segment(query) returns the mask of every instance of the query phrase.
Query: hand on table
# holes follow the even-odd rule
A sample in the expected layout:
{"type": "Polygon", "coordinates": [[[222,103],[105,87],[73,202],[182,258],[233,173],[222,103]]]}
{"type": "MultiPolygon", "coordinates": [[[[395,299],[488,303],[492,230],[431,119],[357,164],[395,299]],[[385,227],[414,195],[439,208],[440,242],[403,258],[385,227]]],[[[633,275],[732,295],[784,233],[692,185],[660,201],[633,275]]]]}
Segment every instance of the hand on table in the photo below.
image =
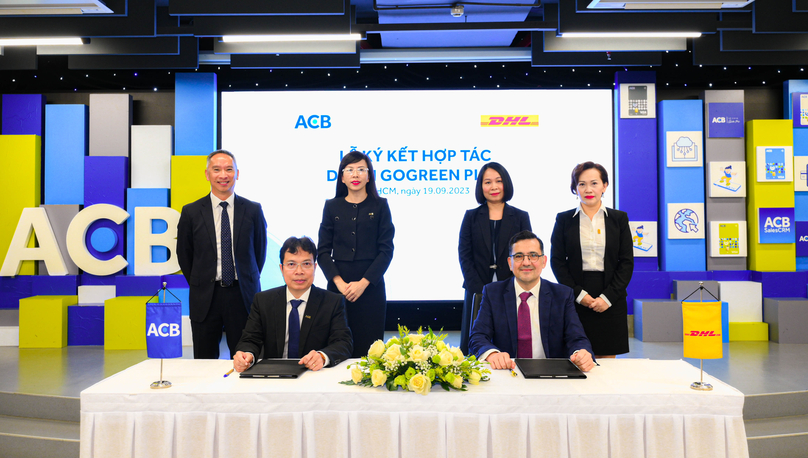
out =
{"type": "Polygon", "coordinates": [[[509,354],[505,352],[494,352],[489,355],[486,360],[490,365],[492,369],[506,369],[511,370],[515,368],[515,362],[511,359],[509,354]]]}
{"type": "Polygon", "coordinates": [[[247,353],[241,351],[237,351],[233,358],[233,362],[234,368],[236,372],[242,372],[250,367],[253,361],[253,354],[247,353]]]}
{"type": "Polygon", "coordinates": [[[320,353],[312,349],[308,354],[304,356],[300,359],[299,364],[305,365],[309,370],[316,371],[320,370],[324,365],[324,359],[320,353]]]}
{"type": "Polygon", "coordinates": [[[580,369],[584,372],[587,372],[596,366],[592,358],[592,356],[587,350],[581,349],[576,352],[570,356],[570,360],[580,369]]]}

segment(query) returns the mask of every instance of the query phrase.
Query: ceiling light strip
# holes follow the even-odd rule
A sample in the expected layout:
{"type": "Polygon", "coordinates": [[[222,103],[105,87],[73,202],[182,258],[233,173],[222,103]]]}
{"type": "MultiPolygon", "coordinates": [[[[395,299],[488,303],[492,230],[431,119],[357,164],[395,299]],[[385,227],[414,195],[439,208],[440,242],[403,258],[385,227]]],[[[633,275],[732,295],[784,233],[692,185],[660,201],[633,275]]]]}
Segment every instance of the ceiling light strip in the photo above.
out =
{"type": "Polygon", "coordinates": [[[226,43],[271,42],[300,42],[323,41],[358,41],[362,40],[361,34],[322,34],[300,35],[227,35],[222,37],[222,41],[226,43]]]}
{"type": "Polygon", "coordinates": [[[82,45],[83,43],[82,39],[77,37],[63,37],[61,38],[0,38],[0,46],[26,46],[49,45],[82,45]]]}
{"type": "Polygon", "coordinates": [[[605,32],[601,33],[595,32],[568,32],[564,33],[559,33],[559,36],[565,38],[697,38],[701,36],[701,32],[605,32]]]}

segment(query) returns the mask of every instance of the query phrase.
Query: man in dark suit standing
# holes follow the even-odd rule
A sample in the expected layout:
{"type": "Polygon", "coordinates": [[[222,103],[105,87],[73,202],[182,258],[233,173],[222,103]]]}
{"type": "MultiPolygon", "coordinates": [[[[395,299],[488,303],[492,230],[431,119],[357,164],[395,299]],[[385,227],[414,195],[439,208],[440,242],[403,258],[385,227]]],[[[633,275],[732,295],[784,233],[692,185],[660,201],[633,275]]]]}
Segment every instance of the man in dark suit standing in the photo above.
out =
{"type": "Polygon", "coordinates": [[[261,292],[255,295],[247,323],[233,359],[235,371],[241,372],[250,367],[263,348],[263,358],[279,358],[300,359],[299,363],[314,371],[338,364],[351,356],[353,347],[352,335],[346,320],[344,296],[312,286],[315,273],[317,247],[309,237],[291,237],[285,241],[280,251],[280,267],[286,285],[261,292]]]}
{"type": "Polygon", "coordinates": [[[513,236],[509,243],[509,264],[515,278],[489,284],[484,288],[481,306],[470,336],[470,350],[479,360],[488,361],[493,369],[511,369],[516,366],[511,357],[526,358],[568,358],[583,371],[590,371],[594,366],[591,347],[574,307],[573,289],[541,279],[540,275],[546,264],[543,243],[536,235],[529,231],[522,231],[513,236]]]}
{"type": "Polygon", "coordinates": [[[265,261],[267,240],[265,219],[260,205],[233,193],[239,173],[234,155],[226,150],[217,150],[208,155],[205,175],[211,186],[211,194],[183,207],[177,229],[177,255],[179,264],[190,288],[189,307],[193,337],[194,357],[198,359],[218,359],[220,343],[223,328],[232,357],[246,321],[253,296],[260,290],[260,273],[265,261]]]}

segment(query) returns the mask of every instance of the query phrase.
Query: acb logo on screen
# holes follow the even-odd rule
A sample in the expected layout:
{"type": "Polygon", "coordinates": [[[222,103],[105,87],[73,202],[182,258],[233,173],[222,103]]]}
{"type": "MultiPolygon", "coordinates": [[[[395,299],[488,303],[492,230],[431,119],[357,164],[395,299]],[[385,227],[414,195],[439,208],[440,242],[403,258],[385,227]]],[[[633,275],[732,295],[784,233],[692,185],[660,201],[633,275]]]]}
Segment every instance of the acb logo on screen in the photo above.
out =
{"type": "Polygon", "coordinates": [[[295,125],[295,129],[301,128],[308,129],[325,129],[330,128],[332,124],[330,115],[299,115],[299,116],[295,125]]]}
{"type": "Polygon", "coordinates": [[[759,243],[763,244],[780,243],[795,243],[794,208],[759,208],[759,243]]]}

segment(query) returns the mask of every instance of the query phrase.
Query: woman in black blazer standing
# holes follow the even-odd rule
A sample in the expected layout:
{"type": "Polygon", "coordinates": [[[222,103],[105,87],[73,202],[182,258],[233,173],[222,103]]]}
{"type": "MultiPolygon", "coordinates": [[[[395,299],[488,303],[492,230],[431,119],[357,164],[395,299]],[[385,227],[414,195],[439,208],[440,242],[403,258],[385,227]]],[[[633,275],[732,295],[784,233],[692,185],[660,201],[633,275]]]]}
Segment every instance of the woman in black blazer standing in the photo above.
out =
{"type": "Polygon", "coordinates": [[[475,317],[471,317],[473,294],[482,292],[484,286],[493,281],[504,280],[513,276],[508,264],[508,241],[515,234],[524,230],[532,230],[528,213],[506,204],[513,196],[513,186],[512,181],[506,169],[498,163],[491,162],[484,165],[479,172],[477,179],[475,197],[480,206],[466,212],[461,225],[458,248],[460,264],[464,280],[463,286],[466,290],[461,325],[461,348],[464,353],[468,353],[468,333],[475,317]]]}
{"type": "Polygon", "coordinates": [[[601,199],[609,184],[608,173],[602,165],[591,162],[584,162],[573,168],[570,191],[580,199],[580,204],[573,209],[557,215],[551,239],[551,267],[558,282],[574,289],[577,312],[597,358],[611,357],[629,352],[626,291],[633,273],[634,263],[632,242],[627,213],[604,206],[601,199]]]}
{"type": "Polygon", "coordinates": [[[386,310],[386,293],[383,275],[392,261],[394,229],[387,200],[378,196],[372,164],[368,156],[358,151],[352,151],[344,156],[339,166],[335,198],[326,201],[318,238],[318,262],[328,281],[328,290],[345,295],[347,320],[353,334],[354,346],[353,357],[365,356],[373,341],[383,338],[386,310]]]}

